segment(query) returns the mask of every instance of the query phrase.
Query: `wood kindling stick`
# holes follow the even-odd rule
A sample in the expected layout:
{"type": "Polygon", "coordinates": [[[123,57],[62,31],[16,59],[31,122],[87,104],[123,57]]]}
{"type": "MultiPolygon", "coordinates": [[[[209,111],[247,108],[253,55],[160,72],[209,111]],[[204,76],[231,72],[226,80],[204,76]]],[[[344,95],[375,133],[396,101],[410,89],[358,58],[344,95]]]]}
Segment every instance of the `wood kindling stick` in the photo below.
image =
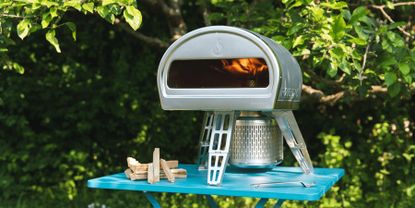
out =
{"type": "Polygon", "coordinates": [[[155,148],[153,152],[153,162],[151,163],[143,164],[138,161],[132,157],[127,157],[127,164],[129,168],[124,171],[126,177],[132,180],[138,180],[147,179],[148,183],[152,184],[160,181],[160,178],[167,178],[169,182],[175,182],[175,178],[186,178],[187,174],[186,169],[177,169],[179,163],[178,160],[173,160],[167,161],[161,158],[160,157],[160,148],[155,148]]]}
{"type": "MultiPolygon", "coordinates": [[[[130,172],[127,171],[129,170],[128,168],[125,172],[126,176],[131,180],[143,180],[148,179],[148,175],[146,174],[138,174],[130,172]]],[[[183,174],[174,174],[172,175],[176,178],[187,178],[187,175],[183,174]]],[[[166,175],[163,173],[161,173],[160,176],[161,179],[168,179],[166,175]]]]}
{"type": "Polygon", "coordinates": [[[175,182],[175,178],[173,174],[168,166],[166,161],[164,159],[160,159],[160,163],[165,175],[166,175],[169,182],[175,182]]]}
{"type": "Polygon", "coordinates": [[[127,164],[130,169],[133,169],[133,167],[137,167],[137,166],[141,165],[135,158],[131,157],[127,157],[127,164]]]}
{"type": "MultiPolygon", "coordinates": [[[[130,169],[134,172],[139,171],[147,171],[148,169],[148,164],[150,163],[141,163],[134,158],[132,157],[127,157],[127,164],[130,169]]],[[[170,169],[179,167],[178,166],[178,160],[170,160],[166,161],[168,166],[170,169]]]]}
{"type": "Polygon", "coordinates": [[[159,148],[155,148],[153,152],[153,170],[154,178],[154,182],[156,182],[160,181],[160,152],[159,148]]]}
{"type": "MultiPolygon", "coordinates": [[[[128,166],[133,172],[146,171],[148,170],[148,167],[149,163],[143,164],[144,163],[135,164],[137,165],[132,165],[129,163],[128,162],[128,166]]],[[[168,160],[170,161],[166,161],[168,166],[170,169],[177,168],[178,166],[178,160],[168,160]]]]}
{"type": "Polygon", "coordinates": [[[153,165],[151,162],[148,166],[148,168],[147,179],[148,183],[153,184],[155,182],[154,179],[154,170],[153,165]]]}

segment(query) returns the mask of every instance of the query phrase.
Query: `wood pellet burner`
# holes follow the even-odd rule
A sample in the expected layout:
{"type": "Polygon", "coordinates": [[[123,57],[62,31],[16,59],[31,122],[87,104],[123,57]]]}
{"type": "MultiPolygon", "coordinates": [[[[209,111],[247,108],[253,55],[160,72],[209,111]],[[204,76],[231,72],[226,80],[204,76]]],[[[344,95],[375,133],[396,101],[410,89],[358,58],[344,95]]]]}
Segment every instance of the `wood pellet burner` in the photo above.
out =
{"type": "Polygon", "coordinates": [[[159,65],[157,79],[161,105],[164,110],[199,110],[206,111],[201,132],[199,161],[200,168],[207,168],[207,183],[212,186],[221,184],[227,164],[242,168],[269,168],[280,163],[283,159],[282,137],[283,137],[300,165],[304,173],[308,174],[314,171],[304,140],[291,110],[298,109],[301,94],[302,76],[301,70],[297,62],[287,49],[268,38],[244,29],[225,26],[209,26],[188,33],[173,43],[164,54],[159,65]]]}

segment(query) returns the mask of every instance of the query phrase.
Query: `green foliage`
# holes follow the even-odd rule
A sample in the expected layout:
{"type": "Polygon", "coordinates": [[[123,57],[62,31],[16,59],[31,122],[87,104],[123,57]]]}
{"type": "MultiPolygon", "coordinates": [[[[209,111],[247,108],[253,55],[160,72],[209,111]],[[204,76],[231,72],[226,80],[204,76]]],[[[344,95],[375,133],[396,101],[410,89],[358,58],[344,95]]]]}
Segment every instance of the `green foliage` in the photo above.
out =
{"type": "Polygon", "coordinates": [[[363,6],[350,9],[346,2],[338,1],[330,1],[319,4],[313,1],[287,0],[273,10],[268,8],[274,8],[271,2],[258,3],[255,8],[249,8],[247,3],[239,5],[225,1],[216,1],[217,5],[224,9],[212,15],[212,19],[228,24],[248,27],[273,39],[282,44],[298,57],[303,68],[312,70],[319,74],[325,75],[329,79],[339,79],[344,76],[344,88],[365,93],[371,90],[370,86],[382,83],[387,86],[392,97],[405,94],[414,90],[413,78],[415,78],[415,52],[412,41],[406,41],[397,27],[403,23],[386,24],[384,21],[380,21],[374,12],[363,6]],[[236,7],[244,9],[234,9],[236,7]]]}
{"type": "MultiPolygon", "coordinates": [[[[108,25],[122,16],[134,30],[140,26],[141,14],[148,19],[140,32],[166,39],[170,36],[165,17],[145,7],[136,10],[133,1],[66,1],[62,4],[57,1],[43,1],[25,9],[20,7],[11,13],[3,10],[17,4],[29,4],[24,1],[8,1],[0,3],[0,13],[18,15],[27,18],[1,18],[0,55],[3,68],[0,73],[0,207],[150,207],[144,197],[137,192],[120,192],[108,190],[90,190],[85,187],[87,179],[122,171],[125,167],[125,157],[131,155],[146,161],[151,160],[151,148],[161,147],[163,158],[178,158],[182,163],[192,163],[197,156],[197,147],[201,118],[201,112],[161,111],[156,84],[156,69],[163,50],[157,50],[130,36],[118,26],[108,25]],[[61,47],[62,54],[55,53],[61,47]],[[26,15],[37,15],[33,19],[26,15]]],[[[415,202],[415,173],[414,108],[415,51],[413,39],[404,36],[398,27],[403,27],[407,17],[412,15],[414,7],[398,6],[382,1],[316,1],[306,0],[258,1],[215,0],[207,3],[210,20],[213,24],[234,25],[250,29],[272,38],[286,47],[295,55],[304,72],[304,83],[329,94],[341,91],[349,92],[344,98],[334,103],[319,103],[304,97],[300,109],[295,114],[307,143],[315,167],[345,167],[346,175],[322,200],[315,202],[285,202],[284,207],[411,207],[415,202]],[[387,23],[378,9],[368,5],[383,4],[397,23],[387,23]],[[387,88],[387,94],[373,92],[372,85],[387,88]]],[[[156,194],[164,207],[207,207],[207,200],[196,195],[156,194]]],[[[190,29],[204,26],[197,12],[200,1],[186,1],[181,10],[190,29]]],[[[215,197],[221,207],[251,207],[258,199],[226,197],[215,197]]],[[[284,165],[296,165],[293,157],[286,147],[284,165]]]]}
{"type": "Polygon", "coordinates": [[[71,31],[73,39],[76,40],[76,25],[72,22],[63,22],[62,17],[66,14],[74,10],[86,14],[90,13],[94,14],[98,14],[113,25],[115,22],[116,18],[123,16],[128,24],[135,30],[139,28],[142,22],[141,12],[135,8],[136,4],[134,0],[110,0],[98,1],[92,0],[88,1],[74,0],[67,1],[59,0],[45,0],[23,1],[5,0],[0,3],[0,49],[0,62],[4,69],[14,70],[20,73],[24,72],[23,67],[16,62],[9,58],[7,48],[15,44],[13,35],[12,34],[15,28],[19,38],[22,40],[31,34],[39,30],[46,30],[46,40],[55,47],[56,52],[61,53],[58,39],[56,37],[56,31],[65,25],[71,31]]]}

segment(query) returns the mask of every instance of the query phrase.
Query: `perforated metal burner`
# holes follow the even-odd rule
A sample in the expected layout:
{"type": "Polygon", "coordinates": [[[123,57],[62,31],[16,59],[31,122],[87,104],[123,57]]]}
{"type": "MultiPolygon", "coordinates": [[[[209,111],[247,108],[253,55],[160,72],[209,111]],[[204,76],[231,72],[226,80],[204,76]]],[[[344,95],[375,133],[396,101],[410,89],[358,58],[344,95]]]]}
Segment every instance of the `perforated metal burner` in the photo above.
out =
{"type": "Polygon", "coordinates": [[[241,116],[236,120],[231,146],[229,164],[241,168],[270,168],[282,162],[283,158],[283,142],[281,133],[276,124],[272,119],[261,115],[257,113],[241,113],[241,116]]]}

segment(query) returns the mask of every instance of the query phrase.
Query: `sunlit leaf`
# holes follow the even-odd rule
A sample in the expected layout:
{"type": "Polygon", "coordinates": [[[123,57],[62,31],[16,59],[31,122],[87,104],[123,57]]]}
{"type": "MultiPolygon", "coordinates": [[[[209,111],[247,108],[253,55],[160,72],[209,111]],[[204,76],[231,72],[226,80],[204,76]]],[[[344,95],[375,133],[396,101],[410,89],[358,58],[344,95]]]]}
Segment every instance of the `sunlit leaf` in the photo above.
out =
{"type": "Polygon", "coordinates": [[[295,39],[292,47],[295,48],[296,46],[301,45],[304,43],[304,37],[300,35],[301,36],[297,36],[295,39]]]}
{"type": "Polygon", "coordinates": [[[325,2],[321,3],[322,6],[328,8],[336,10],[341,10],[339,9],[347,8],[348,6],[346,2],[341,2],[342,1],[338,2],[325,2]]]}
{"type": "Polygon", "coordinates": [[[82,4],[82,8],[91,13],[95,12],[94,11],[94,4],[95,3],[92,2],[88,3],[82,4]]]}
{"type": "Polygon", "coordinates": [[[59,16],[58,11],[56,7],[52,7],[51,9],[50,7],[50,14],[52,18],[54,18],[59,16]]]}
{"type": "Polygon", "coordinates": [[[48,11],[46,14],[45,12],[42,16],[42,19],[41,24],[42,28],[44,28],[48,27],[53,18],[52,17],[48,11]]]}
{"type": "Polygon", "coordinates": [[[81,4],[81,0],[69,0],[71,1],[66,1],[64,2],[64,6],[69,7],[75,8],[76,10],[81,11],[82,7],[81,4]]]}
{"type": "Polygon", "coordinates": [[[123,13],[123,15],[127,23],[135,30],[136,30],[140,27],[142,20],[142,16],[140,11],[133,6],[127,6],[123,13]]]}
{"type": "Polygon", "coordinates": [[[97,7],[96,8],[96,9],[99,15],[106,20],[112,24],[114,24],[115,20],[115,15],[111,13],[111,11],[109,7],[101,6],[97,7]]]}
{"type": "Polygon", "coordinates": [[[118,1],[116,0],[102,0],[102,5],[104,6],[115,3],[118,1]]]}
{"type": "Polygon", "coordinates": [[[29,19],[23,19],[22,22],[21,20],[17,26],[17,33],[20,38],[23,39],[29,34],[29,32],[31,24],[29,19]]]}
{"type": "Polygon", "coordinates": [[[55,38],[56,33],[54,29],[47,31],[46,35],[46,39],[49,43],[53,45],[58,53],[62,53],[61,52],[60,48],[59,43],[56,37],[55,38]]]}
{"type": "Polygon", "coordinates": [[[337,74],[338,70],[338,66],[336,64],[332,63],[330,63],[329,68],[327,72],[330,77],[335,77],[337,74]]]}

